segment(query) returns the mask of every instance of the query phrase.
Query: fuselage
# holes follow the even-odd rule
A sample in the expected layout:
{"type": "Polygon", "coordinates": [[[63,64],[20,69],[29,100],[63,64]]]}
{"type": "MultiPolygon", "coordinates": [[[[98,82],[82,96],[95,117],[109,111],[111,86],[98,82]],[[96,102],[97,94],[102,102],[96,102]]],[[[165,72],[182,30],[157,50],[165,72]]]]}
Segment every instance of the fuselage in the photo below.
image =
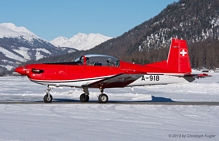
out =
{"type": "MultiPolygon", "coordinates": [[[[121,77],[121,81],[125,81],[123,82],[128,84],[124,85],[130,87],[134,86],[155,85],[162,85],[167,84],[187,82],[187,78],[186,80],[185,77],[174,76],[170,76],[167,74],[172,74],[177,72],[170,71],[165,69],[152,67],[145,65],[134,64],[126,62],[120,61],[119,65],[109,66],[92,66],[87,64],[67,63],[62,63],[40,64],[35,64],[27,65],[24,67],[20,67],[20,70],[25,70],[24,74],[32,81],[36,83],[46,85],[60,87],[64,86],[71,87],[82,87],[83,85],[87,85],[91,83],[97,82],[104,79],[110,78],[110,77],[124,73],[135,74],[137,73],[142,75],[139,78],[131,82],[127,82],[121,77]]],[[[123,87],[125,86],[118,84],[111,87],[123,87]]],[[[19,72],[19,68],[17,68],[17,72],[19,72]]]]}

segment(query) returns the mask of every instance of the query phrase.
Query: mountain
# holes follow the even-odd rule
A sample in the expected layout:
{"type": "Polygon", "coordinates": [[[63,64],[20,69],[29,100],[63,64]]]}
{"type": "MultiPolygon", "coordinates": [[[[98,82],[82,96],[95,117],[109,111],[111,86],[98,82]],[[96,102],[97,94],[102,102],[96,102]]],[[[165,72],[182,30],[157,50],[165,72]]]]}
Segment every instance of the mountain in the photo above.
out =
{"type": "Polygon", "coordinates": [[[54,39],[51,41],[49,42],[55,46],[62,47],[69,47],[74,48],[78,50],[88,50],[112,38],[113,37],[109,37],[99,34],[90,33],[92,34],[77,33],[79,34],[72,36],[74,37],[69,38],[69,39],[65,37],[58,37],[54,39]]]}
{"type": "Polygon", "coordinates": [[[37,60],[44,57],[53,56],[67,53],[76,51],[75,49],[69,48],[58,48],[47,41],[39,37],[24,27],[18,27],[12,23],[4,23],[0,24],[0,73],[6,70],[10,70],[14,67],[23,62],[25,62],[28,60],[37,60]]]}
{"type": "Polygon", "coordinates": [[[24,27],[18,27],[12,23],[4,23],[0,24],[0,38],[5,38],[3,37],[10,38],[15,38],[22,37],[27,40],[30,41],[34,39],[34,38],[36,39],[40,39],[39,37],[24,27]]]}
{"type": "MultiPolygon", "coordinates": [[[[42,62],[53,61],[71,61],[67,58],[75,58],[81,54],[96,53],[112,55],[120,59],[127,61],[133,61],[137,63],[148,63],[163,60],[167,58],[168,51],[171,39],[172,38],[178,38],[187,40],[189,47],[190,56],[191,62],[192,67],[197,68],[205,67],[208,68],[212,68],[219,67],[219,8],[219,0],[178,0],[180,1],[170,4],[156,16],[136,26],[132,29],[126,32],[122,35],[116,38],[107,41],[89,50],[75,53],[71,53],[64,55],[56,57],[44,59],[39,60],[42,62]]],[[[144,14],[143,12],[138,14],[144,14]]]]}

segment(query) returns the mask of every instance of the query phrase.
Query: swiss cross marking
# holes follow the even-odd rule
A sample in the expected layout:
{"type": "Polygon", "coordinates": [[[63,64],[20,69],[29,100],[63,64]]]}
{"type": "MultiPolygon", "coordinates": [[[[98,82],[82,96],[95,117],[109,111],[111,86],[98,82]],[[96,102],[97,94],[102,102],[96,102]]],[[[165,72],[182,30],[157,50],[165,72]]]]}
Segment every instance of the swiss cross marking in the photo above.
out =
{"type": "Polygon", "coordinates": [[[181,54],[184,58],[187,54],[187,50],[182,49],[180,52],[180,56],[181,54]]]}

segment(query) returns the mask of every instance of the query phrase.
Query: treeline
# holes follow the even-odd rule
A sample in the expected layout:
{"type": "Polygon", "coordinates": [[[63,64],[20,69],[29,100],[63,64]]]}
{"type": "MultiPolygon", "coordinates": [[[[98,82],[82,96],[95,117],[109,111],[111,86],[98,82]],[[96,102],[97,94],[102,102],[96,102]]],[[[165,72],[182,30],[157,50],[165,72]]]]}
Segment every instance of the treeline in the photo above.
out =
{"type": "Polygon", "coordinates": [[[212,41],[212,39],[207,39],[207,40],[193,44],[191,44],[190,51],[190,56],[191,64],[193,68],[199,68],[199,69],[203,67],[210,69],[212,69],[219,68],[219,42],[218,40],[212,41]]]}

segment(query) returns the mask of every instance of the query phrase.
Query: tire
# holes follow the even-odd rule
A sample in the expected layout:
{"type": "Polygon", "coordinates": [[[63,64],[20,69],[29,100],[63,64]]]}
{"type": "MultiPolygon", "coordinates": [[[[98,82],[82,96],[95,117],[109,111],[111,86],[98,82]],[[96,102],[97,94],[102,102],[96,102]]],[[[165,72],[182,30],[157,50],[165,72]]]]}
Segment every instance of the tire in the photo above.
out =
{"type": "Polygon", "coordinates": [[[53,99],[52,94],[51,96],[51,93],[49,97],[47,93],[44,97],[44,102],[47,103],[51,103],[53,99]]]}
{"type": "Polygon", "coordinates": [[[108,96],[105,94],[100,94],[98,98],[100,104],[101,103],[107,103],[108,101],[108,96]]]}
{"type": "Polygon", "coordinates": [[[80,101],[83,102],[88,102],[89,100],[89,96],[83,93],[83,94],[80,95],[80,101]]]}

